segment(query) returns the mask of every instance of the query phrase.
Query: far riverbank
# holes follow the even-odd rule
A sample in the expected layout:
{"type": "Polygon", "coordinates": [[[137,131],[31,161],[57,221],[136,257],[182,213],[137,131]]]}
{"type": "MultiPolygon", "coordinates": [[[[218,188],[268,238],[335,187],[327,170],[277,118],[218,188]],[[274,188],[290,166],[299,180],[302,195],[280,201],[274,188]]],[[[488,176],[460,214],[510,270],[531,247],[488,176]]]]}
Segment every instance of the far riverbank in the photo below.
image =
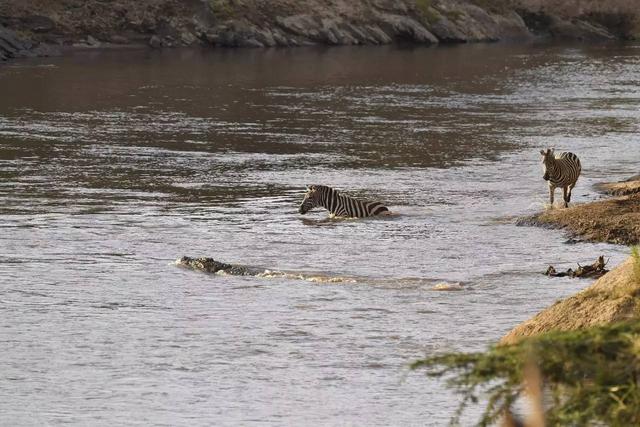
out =
{"type": "Polygon", "coordinates": [[[169,48],[183,46],[198,46],[237,48],[288,47],[318,45],[374,45],[404,43],[428,45],[462,43],[507,41],[562,40],[593,42],[637,39],[640,34],[638,11],[621,0],[610,2],[594,1],[573,5],[569,2],[559,5],[543,0],[499,0],[491,2],[468,0],[334,1],[329,4],[316,0],[306,0],[292,3],[284,0],[265,2],[254,0],[150,0],[141,2],[126,0],[106,3],[98,0],[51,1],[44,3],[33,0],[8,0],[0,3],[0,61],[11,58],[57,55],[64,51],[63,47],[82,48],[96,48],[118,46],[147,46],[153,48],[169,48]]]}

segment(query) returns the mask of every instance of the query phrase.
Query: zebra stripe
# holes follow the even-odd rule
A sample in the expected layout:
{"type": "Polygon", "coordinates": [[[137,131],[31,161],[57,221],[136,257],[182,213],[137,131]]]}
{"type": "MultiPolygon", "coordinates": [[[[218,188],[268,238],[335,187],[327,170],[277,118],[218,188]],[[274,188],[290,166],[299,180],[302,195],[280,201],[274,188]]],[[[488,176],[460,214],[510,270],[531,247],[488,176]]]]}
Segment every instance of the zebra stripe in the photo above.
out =
{"type": "Polygon", "coordinates": [[[550,204],[553,205],[555,188],[563,188],[564,207],[568,207],[568,203],[570,202],[572,189],[574,188],[581,172],[581,164],[579,159],[575,154],[568,152],[564,152],[556,156],[553,149],[547,149],[546,152],[542,150],[544,173],[543,179],[547,180],[549,186],[550,204]]]}
{"type": "Polygon", "coordinates": [[[359,200],[351,197],[340,194],[338,191],[330,187],[321,185],[308,186],[308,190],[299,208],[299,213],[304,214],[315,207],[322,207],[328,210],[332,216],[360,218],[378,215],[390,211],[382,203],[359,200]]]}

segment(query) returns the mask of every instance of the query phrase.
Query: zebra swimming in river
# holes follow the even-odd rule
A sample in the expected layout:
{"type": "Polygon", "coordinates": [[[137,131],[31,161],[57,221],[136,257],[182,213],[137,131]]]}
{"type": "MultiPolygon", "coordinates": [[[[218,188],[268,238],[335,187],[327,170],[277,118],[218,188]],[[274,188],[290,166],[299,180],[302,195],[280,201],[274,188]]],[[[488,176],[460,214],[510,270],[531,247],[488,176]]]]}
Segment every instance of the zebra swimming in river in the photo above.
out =
{"type": "Polygon", "coordinates": [[[564,208],[568,207],[568,203],[570,202],[572,189],[574,188],[581,172],[581,164],[579,159],[575,154],[568,152],[564,152],[557,156],[554,153],[554,148],[541,151],[544,174],[543,179],[548,181],[549,189],[550,204],[553,208],[555,188],[561,187],[563,190],[564,208]]]}
{"type": "Polygon", "coordinates": [[[389,209],[379,202],[364,201],[340,194],[338,191],[330,187],[322,185],[309,185],[299,209],[299,214],[304,214],[316,207],[323,207],[329,211],[331,217],[344,217],[357,218],[381,215],[391,215],[389,209]]]}

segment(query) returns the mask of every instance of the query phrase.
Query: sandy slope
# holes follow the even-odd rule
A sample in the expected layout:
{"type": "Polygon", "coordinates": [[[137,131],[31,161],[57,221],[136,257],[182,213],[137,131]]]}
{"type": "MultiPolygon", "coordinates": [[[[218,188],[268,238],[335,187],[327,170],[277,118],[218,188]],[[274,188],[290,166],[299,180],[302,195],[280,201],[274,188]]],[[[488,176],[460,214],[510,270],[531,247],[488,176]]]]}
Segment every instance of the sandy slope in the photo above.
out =
{"type": "Polygon", "coordinates": [[[592,285],[575,295],[560,301],[519,325],[513,329],[501,339],[500,344],[511,344],[524,337],[538,334],[555,330],[565,331],[579,329],[640,317],[640,277],[636,277],[633,268],[634,261],[631,257],[623,263],[599,279],[592,285]]]}

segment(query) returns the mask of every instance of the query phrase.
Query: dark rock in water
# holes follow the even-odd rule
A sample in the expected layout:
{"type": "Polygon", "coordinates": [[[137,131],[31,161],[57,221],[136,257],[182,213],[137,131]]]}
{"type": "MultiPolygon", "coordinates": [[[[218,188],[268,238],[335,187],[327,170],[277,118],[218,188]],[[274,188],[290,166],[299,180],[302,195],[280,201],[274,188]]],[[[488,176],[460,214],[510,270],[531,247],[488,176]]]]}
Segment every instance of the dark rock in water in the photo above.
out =
{"type": "Polygon", "coordinates": [[[91,46],[99,46],[101,43],[94,37],[90,35],[88,35],[86,41],[87,39],[87,44],[91,46]]]}
{"type": "Polygon", "coordinates": [[[57,56],[61,55],[61,51],[59,47],[45,44],[41,44],[31,50],[34,56],[42,57],[46,57],[57,56]]]}
{"type": "Polygon", "coordinates": [[[238,47],[238,35],[235,31],[230,29],[224,28],[212,39],[216,45],[223,47],[238,47]]]}
{"type": "Polygon", "coordinates": [[[110,37],[110,41],[115,44],[129,44],[129,40],[125,37],[120,35],[114,35],[110,37]]]}
{"type": "Polygon", "coordinates": [[[238,265],[220,262],[208,257],[193,258],[186,256],[184,256],[176,260],[177,265],[209,273],[216,273],[221,271],[230,275],[245,276],[254,276],[263,272],[265,270],[238,265]]]}
{"type": "Polygon", "coordinates": [[[161,48],[163,46],[163,42],[161,38],[155,35],[153,35],[149,40],[148,42],[149,46],[155,49],[161,48]]]}
{"type": "Polygon", "coordinates": [[[198,41],[197,37],[192,33],[188,31],[182,31],[180,35],[180,40],[183,45],[188,46],[192,45],[198,41]]]}
{"type": "Polygon", "coordinates": [[[162,39],[161,46],[164,47],[169,47],[169,48],[177,46],[178,44],[176,40],[173,36],[169,35],[167,35],[162,39]]]}

